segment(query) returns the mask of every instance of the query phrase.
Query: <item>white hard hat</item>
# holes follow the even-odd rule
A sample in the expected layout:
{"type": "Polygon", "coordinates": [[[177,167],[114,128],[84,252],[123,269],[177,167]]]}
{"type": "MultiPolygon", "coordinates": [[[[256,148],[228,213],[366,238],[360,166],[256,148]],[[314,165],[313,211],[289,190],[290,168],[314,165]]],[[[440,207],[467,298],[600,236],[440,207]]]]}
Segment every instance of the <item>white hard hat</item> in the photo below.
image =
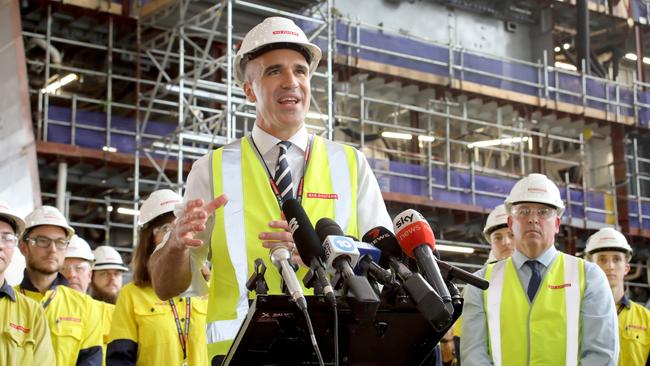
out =
{"type": "Polygon", "coordinates": [[[25,227],[25,223],[23,219],[15,214],[11,208],[5,203],[0,201],[0,217],[3,217],[14,223],[15,223],[16,236],[20,237],[21,234],[25,227]]]}
{"type": "Polygon", "coordinates": [[[60,211],[55,207],[46,205],[37,208],[25,217],[25,230],[35,227],[45,225],[55,226],[63,228],[66,231],[68,240],[74,235],[75,231],[68,223],[66,219],[60,211]]]}
{"type": "Polygon", "coordinates": [[[524,202],[531,202],[549,205],[557,208],[558,216],[561,216],[565,207],[560,194],[559,188],[549,179],[544,174],[533,173],[519,180],[513,187],[505,201],[506,209],[510,212],[513,204],[524,202]]]}
{"type": "Polygon", "coordinates": [[[160,215],[170,212],[173,212],[176,205],[182,202],[182,197],[174,191],[167,189],[162,189],[152,192],[150,195],[141,206],[139,215],[138,224],[141,227],[150,222],[160,215]]]}
{"type": "Polygon", "coordinates": [[[128,268],[124,264],[121,255],[113,247],[107,246],[99,246],[94,250],[95,261],[93,267],[93,271],[102,270],[115,269],[124,271],[128,271],[128,268]]]}
{"type": "Polygon", "coordinates": [[[601,251],[608,250],[613,250],[625,252],[630,256],[632,255],[632,249],[623,234],[612,228],[602,228],[588,238],[585,253],[588,255],[601,251]]]}
{"type": "Polygon", "coordinates": [[[67,248],[66,249],[65,258],[77,258],[84,259],[90,262],[94,261],[95,258],[87,241],[77,235],[73,235],[67,248]]]}
{"type": "Polygon", "coordinates": [[[254,58],[271,49],[282,49],[286,48],[293,49],[304,54],[310,65],[310,76],[313,74],[321,58],[321,51],[319,47],[309,41],[305,34],[292,20],[282,17],[269,17],[249,31],[244,38],[234,60],[234,74],[235,82],[242,87],[245,79],[245,64],[248,58],[247,56],[254,58]]]}
{"type": "Polygon", "coordinates": [[[502,204],[495,207],[490,213],[487,218],[485,226],[483,232],[485,239],[490,243],[490,234],[494,231],[503,226],[507,226],[507,220],[508,214],[504,204],[502,204]]]}

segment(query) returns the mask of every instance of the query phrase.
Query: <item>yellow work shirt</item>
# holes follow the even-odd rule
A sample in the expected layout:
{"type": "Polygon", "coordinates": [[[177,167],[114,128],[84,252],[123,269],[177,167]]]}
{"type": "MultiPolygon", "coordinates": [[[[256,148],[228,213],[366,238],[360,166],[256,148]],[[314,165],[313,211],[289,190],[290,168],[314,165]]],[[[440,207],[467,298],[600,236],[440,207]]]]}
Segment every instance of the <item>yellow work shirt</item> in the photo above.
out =
{"type": "MultiPolygon", "coordinates": [[[[120,290],[113,315],[107,351],[107,364],[167,365],[181,365],[183,361],[183,350],[180,340],[176,320],[170,302],[159,299],[151,286],[139,287],[133,283],[129,283],[120,290]]],[[[189,311],[190,325],[187,348],[187,364],[194,366],[208,365],[206,338],[205,320],[207,309],[207,297],[191,297],[189,311]]],[[[186,332],[187,298],[176,296],[173,300],[182,333],[186,332]]]]}
{"type": "Polygon", "coordinates": [[[115,305],[94,299],[94,303],[97,309],[101,316],[102,322],[102,353],[104,357],[103,364],[105,365],[106,352],[106,348],[109,341],[110,329],[115,305]]]}
{"type": "Polygon", "coordinates": [[[5,281],[0,290],[0,365],[12,366],[31,365],[55,365],[55,357],[44,312],[40,305],[23,295],[14,291],[5,281]]]}
{"type": "Polygon", "coordinates": [[[40,303],[45,309],[45,313],[50,331],[51,339],[56,358],[56,365],[62,366],[75,365],[93,365],[100,366],[102,362],[102,356],[101,319],[91,297],[67,287],[68,283],[60,273],[44,294],[40,293],[31,282],[26,272],[20,285],[16,286],[15,290],[40,303]]]}
{"type": "Polygon", "coordinates": [[[619,314],[618,315],[619,328],[620,348],[619,360],[618,365],[622,366],[639,365],[645,365],[647,361],[650,350],[650,311],[637,303],[630,301],[625,295],[618,305],[619,314]]]}

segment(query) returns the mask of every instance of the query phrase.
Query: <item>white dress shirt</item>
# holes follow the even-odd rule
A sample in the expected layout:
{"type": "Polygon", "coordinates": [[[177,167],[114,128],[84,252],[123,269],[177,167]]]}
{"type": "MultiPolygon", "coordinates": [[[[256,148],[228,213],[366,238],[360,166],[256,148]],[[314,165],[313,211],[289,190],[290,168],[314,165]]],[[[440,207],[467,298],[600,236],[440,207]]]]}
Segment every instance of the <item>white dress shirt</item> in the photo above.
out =
{"type": "MultiPolygon", "coordinates": [[[[358,167],[357,208],[357,223],[360,235],[364,234],[374,227],[383,226],[392,231],[392,221],[388,214],[378,183],[364,155],[356,149],[358,167]]],[[[203,199],[206,203],[214,199],[212,180],[211,154],[206,154],[194,163],[187,179],[183,203],[199,198],[203,199]]],[[[201,266],[207,260],[210,246],[210,240],[215,217],[211,215],[206,224],[206,230],[197,234],[196,238],[203,240],[204,246],[190,250],[192,278],[192,284],[186,293],[190,296],[206,295],[208,288],[200,273],[201,266]]],[[[308,144],[309,136],[304,126],[293,136],[288,140],[293,144],[287,153],[288,162],[291,170],[294,192],[303,174],[305,153],[308,144]]],[[[273,176],[279,153],[277,144],[280,140],[264,131],[255,124],[251,132],[252,137],[264,161],[273,176]]],[[[219,271],[217,267],[212,271],[219,271]]]]}

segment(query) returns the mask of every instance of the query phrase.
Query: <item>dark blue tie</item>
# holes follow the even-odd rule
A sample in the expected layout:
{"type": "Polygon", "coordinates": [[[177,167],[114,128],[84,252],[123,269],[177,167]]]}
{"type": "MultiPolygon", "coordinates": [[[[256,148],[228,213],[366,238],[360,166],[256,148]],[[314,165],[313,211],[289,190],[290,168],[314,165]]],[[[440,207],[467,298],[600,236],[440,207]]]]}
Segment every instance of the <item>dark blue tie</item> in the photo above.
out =
{"type": "Polygon", "coordinates": [[[291,146],[291,142],[287,141],[282,141],[277,144],[279,148],[279,154],[276,166],[274,180],[278,188],[281,199],[283,203],[289,199],[294,198],[293,189],[292,177],[289,166],[287,156],[287,151],[291,146]]]}
{"type": "Polygon", "coordinates": [[[542,264],[535,260],[530,260],[525,262],[531,270],[532,274],[528,285],[527,294],[531,302],[532,302],[538,290],[541,283],[541,275],[540,268],[542,264]]]}

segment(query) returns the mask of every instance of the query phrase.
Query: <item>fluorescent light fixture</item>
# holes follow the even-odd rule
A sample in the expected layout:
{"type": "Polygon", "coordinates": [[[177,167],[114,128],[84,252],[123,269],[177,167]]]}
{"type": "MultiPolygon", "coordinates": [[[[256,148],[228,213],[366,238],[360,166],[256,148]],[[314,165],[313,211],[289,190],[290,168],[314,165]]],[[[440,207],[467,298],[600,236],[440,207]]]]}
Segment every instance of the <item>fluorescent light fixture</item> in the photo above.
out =
{"type": "Polygon", "coordinates": [[[123,207],[118,207],[117,212],[121,214],[128,215],[137,216],[139,215],[139,211],[134,209],[123,207]]]}
{"type": "Polygon", "coordinates": [[[469,247],[457,246],[438,244],[437,243],[434,247],[440,251],[452,252],[470,254],[474,253],[474,248],[469,247]]]}
{"type": "Polygon", "coordinates": [[[574,65],[558,61],[556,61],[554,65],[555,65],[556,68],[559,68],[571,71],[577,71],[577,67],[574,65]]]}
{"type": "Polygon", "coordinates": [[[311,111],[306,114],[306,118],[310,119],[327,120],[328,118],[329,117],[325,114],[323,114],[316,112],[311,111]]]}
{"type": "Polygon", "coordinates": [[[479,141],[468,143],[467,146],[469,149],[483,147],[512,144],[517,143],[524,142],[528,141],[529,137],[511,137],[513,138],[508,138],[489,140],[479,141]]]}
{"type": "Polygon", "coordinates": [[[564,43],[563,45],[563,49],[567,50],[572,46],[568,43],[564,43]]]}
{"type": "Polygon", "coordinates": [[[557,53],[561,51],[561,47],[557,46],[553,49],[555,50],[553,51],[557,53]]]}
{"type": "Polygon", "coordinates": [[[103,146],[102,149],[102,150],[106,152],[110,152],[112,153],[117,152],[117,149],[114,147],[107,146],[103,146]]]}
{"type": "Polygon", "coordinates": [[[404,140],[409,140],[413,139],[411,134],[395,132],[387,131],[381,132],[381,136],[385,138],[399,139],[404,140]]]}
{"type": "MultiPolygon", "coordinates": [[[[632,53],[627,53],[624,57],[629,60],[633,61],[637,61],[638,60],[638,56],[636,54],[632,53]]],[[[650,64],[650,57],[643,57],[643,63],[648,64],[650,64]]]]}
{"type": "Polygon", "coordinates": [[[422,142],[432,142],[436,139],[435,138],[434,136],[424,135],[419,135],[418,138],[419,141],[422,142]]]}
{"type": "Polygon", "coordinates": [[[47,86],[46,88],[41,89],[42,94],[43,93],[47,93],[51,94],[55,92],[62,87],[72,82],[73,81],[77,80],[78,76],[76,74],[72,73],[71,73],[47,86]]]}

